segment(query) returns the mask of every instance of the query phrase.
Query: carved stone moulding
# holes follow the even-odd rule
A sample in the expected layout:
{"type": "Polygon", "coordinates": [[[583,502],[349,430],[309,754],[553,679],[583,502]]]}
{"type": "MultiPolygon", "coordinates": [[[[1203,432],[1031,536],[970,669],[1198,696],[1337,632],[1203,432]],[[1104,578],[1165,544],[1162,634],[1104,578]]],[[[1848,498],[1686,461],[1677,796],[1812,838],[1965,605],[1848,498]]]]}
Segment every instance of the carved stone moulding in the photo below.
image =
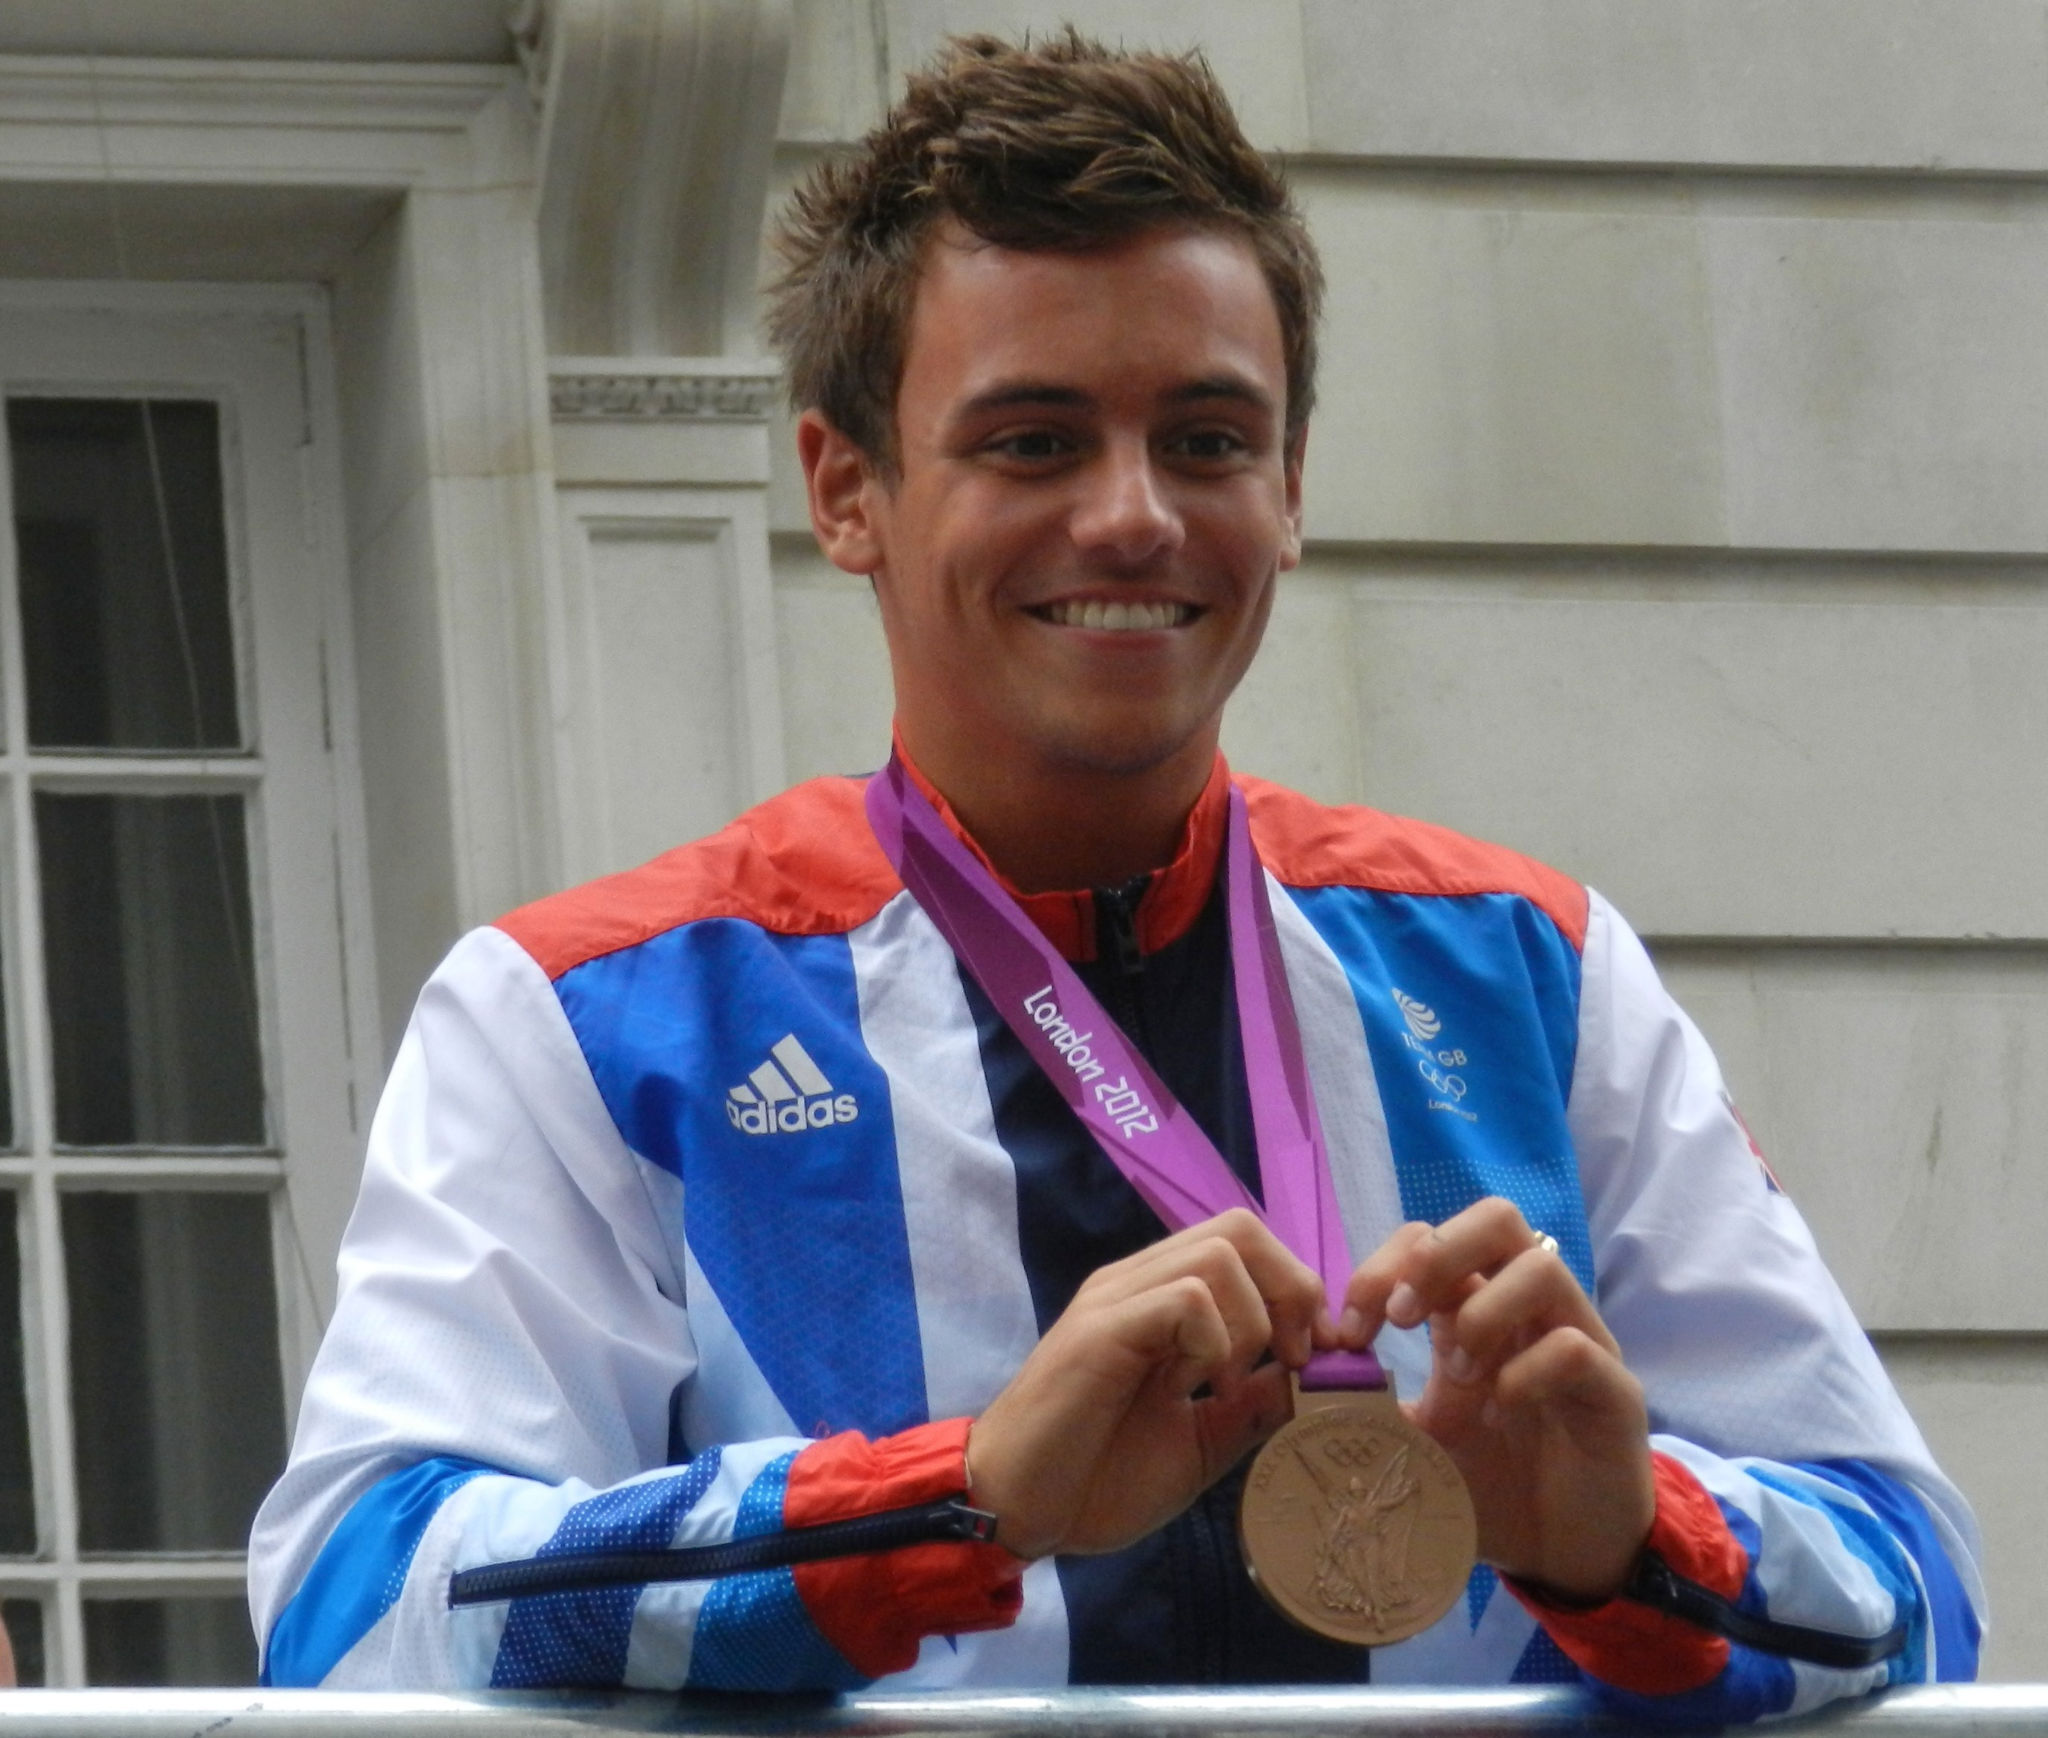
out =
{"type": "Polygon", "coordinates": [[[571,358],[552,361],[549,376],[551,413],[555,421],[765,421],[780,389],[780,371],[772,361],[752,362],[739,358],[637,360],[626,358],[571,358]]]}
{"type": "Polygon", "coordinates": [[[755,279],[793,21],[792,0],[515,0],[506,20],[539,110],[537,231],[549,347],[560,355],[746,356],[755,348],[755,279]]]}

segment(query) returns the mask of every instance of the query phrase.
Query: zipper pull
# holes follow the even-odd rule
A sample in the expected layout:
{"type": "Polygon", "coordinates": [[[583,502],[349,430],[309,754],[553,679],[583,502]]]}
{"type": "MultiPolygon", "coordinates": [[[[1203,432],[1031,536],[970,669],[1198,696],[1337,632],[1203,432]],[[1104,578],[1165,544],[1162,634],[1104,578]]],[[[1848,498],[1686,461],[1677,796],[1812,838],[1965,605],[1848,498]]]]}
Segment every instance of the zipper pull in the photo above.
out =
{"type": "Polygon", "coordinates": [[[1103,950],[1112,954],[1119,974],[1125,978],[1140,976],[1145,969],[1136,926],[1136,912],[1150,883],[1150,875],[1137,877],[1119,886],[1097,889],[1094,896],[1107,922],[1098,926],[1107,929],[1111,947],[1103,950]]]}

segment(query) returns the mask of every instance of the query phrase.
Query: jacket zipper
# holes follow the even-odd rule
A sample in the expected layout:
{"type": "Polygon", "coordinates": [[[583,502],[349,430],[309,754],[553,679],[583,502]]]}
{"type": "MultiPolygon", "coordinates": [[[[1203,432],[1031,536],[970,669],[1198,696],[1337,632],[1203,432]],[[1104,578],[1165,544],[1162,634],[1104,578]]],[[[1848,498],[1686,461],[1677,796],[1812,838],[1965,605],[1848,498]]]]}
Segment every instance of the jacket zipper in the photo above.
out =
{"type": "Polygon", "coordinates": [[[1106,975],[1114,995],[1113,1018],[1142,1053],[1149,1054],[1150,1049],[1140,990],[1145,964],[1137,933],[1136,913],[1151,880],[1147,875],[1120,885],[1093,890],[1098,914],[1098,953],[1110,969],[1106,975]]]}
{"type": "Polygon", "coordinates": [[[957,1498],[703,1546],[662,1549],[587,1550],[490,1564],[456,1572],[450,1579],[448,1603],[453,1608],[515,1598],[649,1583],[705,1580],[832,1558],[872,1554],[935,1541],[989,1542],[995,1538],[996,1517],[957,1498]]]}
{"type": "Polygon", "coordinates": [[[1623,1597],[1673,1616],[1732,1641],[1779,1656],[1838,1670],[1866,1668],[1903,1652],[1910,1635],[1904,1623],[1879,1636],[1864,1638],[1766,1619],[1745,1611],[1713,1590],[1677,1574],[1656,1552],[1643,1550],[1623,1591],[1623,1597]]]}

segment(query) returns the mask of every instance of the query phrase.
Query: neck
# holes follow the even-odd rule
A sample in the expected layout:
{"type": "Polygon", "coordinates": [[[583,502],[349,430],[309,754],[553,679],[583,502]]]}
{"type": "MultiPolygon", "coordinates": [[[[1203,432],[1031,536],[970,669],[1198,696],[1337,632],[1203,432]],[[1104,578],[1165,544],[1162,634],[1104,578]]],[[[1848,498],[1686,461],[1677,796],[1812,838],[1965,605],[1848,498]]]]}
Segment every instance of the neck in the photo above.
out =
{"type": "Polygon", "coordinates": [[[1027,765],[966,752],[948,736],[932,742],[899,721],[904,748],[922,775],[945,796],[958,820],[1004,877],[1020,892],[1036,893],[1115,885],[1168,865],[1179,849],[1188,816],[1208,781],[1216,749],[1213,732],[1176,753],[1168,762],[1134,773],[1027,765]]]}

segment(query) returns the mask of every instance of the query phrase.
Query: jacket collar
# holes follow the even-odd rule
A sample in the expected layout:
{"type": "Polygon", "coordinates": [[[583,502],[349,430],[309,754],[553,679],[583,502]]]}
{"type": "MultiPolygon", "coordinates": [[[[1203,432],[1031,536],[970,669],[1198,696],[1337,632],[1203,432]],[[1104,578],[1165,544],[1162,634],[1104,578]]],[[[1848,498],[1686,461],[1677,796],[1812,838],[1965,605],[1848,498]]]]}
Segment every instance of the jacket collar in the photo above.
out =
{"type": "MultiPolygon", "coordinates": [[[[1136,912],[1140,951],[1154,953],[1186,934],[1206,905],[1216,879],[1226,827],[1230,774],[1219,750],[1208,780],[1184,824],[1179,847],[1171,861],[1150,874],[1136,912]]],[[[962,825],[947,799],[921,772],[897,736],[894,749],[910,777],[950,829],[976,856],[1067,961],[1089,963],[1097,956],[1096,900],[1093,889],[1021,893],[991,860],[962,825]]]]}

